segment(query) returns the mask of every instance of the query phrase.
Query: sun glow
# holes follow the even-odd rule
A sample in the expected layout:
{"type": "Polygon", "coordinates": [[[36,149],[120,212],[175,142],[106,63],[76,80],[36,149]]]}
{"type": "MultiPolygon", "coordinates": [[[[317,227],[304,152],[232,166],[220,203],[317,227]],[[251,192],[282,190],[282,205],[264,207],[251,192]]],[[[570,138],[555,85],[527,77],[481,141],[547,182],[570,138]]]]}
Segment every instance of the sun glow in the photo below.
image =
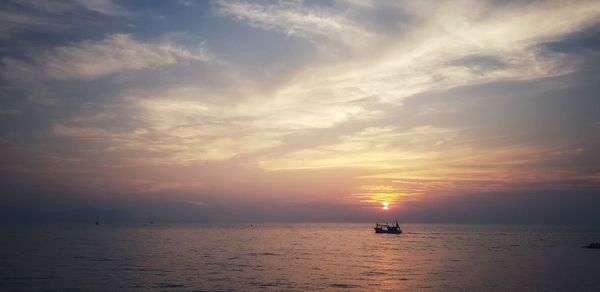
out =
{"type": "Polygon", "coordinates": [[[389,203],[387,202],[382,202],[382,209],[384,210],[388,210],[389,208],[389,203]]]}

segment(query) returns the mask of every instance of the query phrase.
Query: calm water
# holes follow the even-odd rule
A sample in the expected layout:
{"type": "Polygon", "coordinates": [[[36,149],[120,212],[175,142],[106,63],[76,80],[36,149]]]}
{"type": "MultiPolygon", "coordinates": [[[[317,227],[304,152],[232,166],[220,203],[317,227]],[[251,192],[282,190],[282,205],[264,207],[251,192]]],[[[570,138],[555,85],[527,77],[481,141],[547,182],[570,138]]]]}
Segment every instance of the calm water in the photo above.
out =
{"type": "Polygon", "coordinates": [[[404,235],[375,234],[370,223],[362,224],[266,224],[253,227],[237,225],[210,226],[206,225],[89,226],[59,225],[42,227],[22,226],[1,226],[0,253],[0,290],[143,291],[149,290],[168,291],[328,290],[419,290],[444,291],[600,291],[600,251],[581,248],[587,243],[600,240],[600,230],[549,226],[431,225],[403,225],[404,235]]]}

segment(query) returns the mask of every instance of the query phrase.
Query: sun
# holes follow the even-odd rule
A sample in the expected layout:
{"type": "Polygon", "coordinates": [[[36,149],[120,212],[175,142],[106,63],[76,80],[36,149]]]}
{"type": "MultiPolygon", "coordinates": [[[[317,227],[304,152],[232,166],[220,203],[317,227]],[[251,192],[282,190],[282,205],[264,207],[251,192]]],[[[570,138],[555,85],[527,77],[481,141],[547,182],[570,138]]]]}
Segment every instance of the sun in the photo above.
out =
{"type": "Polygon", "coordinates": [[[384,210],[388,210],[389,208],[389,203],[387,202],[382,202],[382,209],[384,210]]]}

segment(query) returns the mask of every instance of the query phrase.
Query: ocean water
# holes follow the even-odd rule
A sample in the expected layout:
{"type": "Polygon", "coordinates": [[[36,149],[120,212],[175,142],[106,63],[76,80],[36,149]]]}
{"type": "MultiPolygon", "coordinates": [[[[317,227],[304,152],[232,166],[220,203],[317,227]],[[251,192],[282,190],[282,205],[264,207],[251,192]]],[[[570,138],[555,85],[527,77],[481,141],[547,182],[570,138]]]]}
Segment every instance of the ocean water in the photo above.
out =
{"type": "Polygon", "coordinates": [[[0,291],[253,291],[258,290],[287,291],[328,290],[378,291],[600,291],[600,250],[581,248],[593,241],[600,241],[600,230],[579,227],[543,226],[446,225],[405,224],[401,235],[375,234],[370,223],[360,224],[259,224],[253,227],[246,225],[96,225],[1,226],[0,253],[0,291]]]}

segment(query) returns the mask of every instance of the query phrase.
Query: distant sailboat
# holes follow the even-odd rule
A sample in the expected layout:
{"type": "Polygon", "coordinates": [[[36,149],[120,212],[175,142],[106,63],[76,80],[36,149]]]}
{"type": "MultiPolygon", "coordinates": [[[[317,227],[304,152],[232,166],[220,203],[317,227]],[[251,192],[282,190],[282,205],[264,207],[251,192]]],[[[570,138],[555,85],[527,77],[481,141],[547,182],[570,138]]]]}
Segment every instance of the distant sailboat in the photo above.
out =
{"type": "Polygon", "coordinates": [[[97,214],[97,219],[95,223],[95,225],[99,225],[100,224],[99,221],[99,217],[97,214]]]}

